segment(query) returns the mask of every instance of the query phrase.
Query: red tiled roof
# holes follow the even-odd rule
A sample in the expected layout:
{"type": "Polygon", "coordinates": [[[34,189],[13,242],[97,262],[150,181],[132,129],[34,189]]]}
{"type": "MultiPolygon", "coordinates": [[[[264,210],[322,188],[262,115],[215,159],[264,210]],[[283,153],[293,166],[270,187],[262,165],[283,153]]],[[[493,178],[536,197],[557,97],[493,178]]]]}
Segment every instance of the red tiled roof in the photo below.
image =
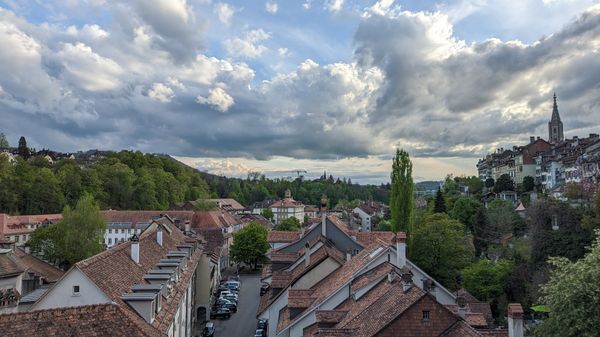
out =
{"type": "Polygon", "coordinates": [[[221,208],[230,208],[234,210],[243,210],[245,207],[239,203],[239,202],[234,199],[230,198],[222,198],[218,199],[210,199],[208,200],[216,203],[219,204],[221,208]]]}
{"type": "Polygon", "coordinates": [[[438,337],[481,337],[481,334],[462,320],[459,320],[455,323],[438,337]]]}
{"type": "Polygon", "coordinates": [[[273,230],[268,232],[267,242],[272,243],[290,243],[295,241],[299,239],[301,235],[301,232],[297,231],[279,231],[273,230]]]}
{"type": "Polygon", "coordinates": [[[38,275],[49,283],[53,283],[57,281],[65,272],[57,267],[53,266],[46,262],[33,255],[27,253],[20,247],[15,250],[14,255],[28,270],[33,272],[38,275]]]}
{"type": "Polygon", "coordinates": [[[202,230],[219,228],[225,228],[240,223],[240,221],[233,216],[227,212],[215,211],[208,211],[204,212],[194,212],[193,218],[191,222],[192,227],[198,230],[202,230]]]}
{"type": "Polygon", "coordinates": [[[26,270],[26,267],[15,257],[11,251],[8,251],[4,253],[0,253],[0,278],[4,278],[11,277],[18,275],[22,273],[26,270]]]}
{"type": "Polygon", "coordinates": [[[62,219],[62,214],[52,214],[34,215],[14,216],[10,216],[6,214],[2,213],[0,216],[0,234],[4,234],[6,235],[27,233],[32,232],[34,228],[29,229],[27,226],[29,224],[33,224],[52,223],[62,219]]]}
{"type": "Polygon", "coordinates": [[[71,336],[92,337],[109,336],[138,337],[161,336],[161,334],[136,315],[114,304],[93,305],[35,311],[4,315],[0,315],[0,330],[5,337],[42,336],[71,336]]]}
{"type": "Polygon", "coordinates": [[[285,208],[301,208],[305,206],[302,203],[291,198],[284,198],[284,199],[276,201],[275,202],[271,204],[270,208],[285,208]]]}

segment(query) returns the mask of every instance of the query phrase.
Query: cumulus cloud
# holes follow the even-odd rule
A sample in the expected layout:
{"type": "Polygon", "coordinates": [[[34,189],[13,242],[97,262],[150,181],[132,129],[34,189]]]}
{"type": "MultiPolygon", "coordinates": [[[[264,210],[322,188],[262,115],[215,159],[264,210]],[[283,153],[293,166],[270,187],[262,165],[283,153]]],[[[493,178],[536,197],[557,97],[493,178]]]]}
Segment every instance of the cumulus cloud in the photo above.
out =
{"type": "Polygon", "coordinates": [[[268,48],[260,43],[270,38],[271,34],[261,29],[247,31],[243,37],[238,37],[231,39],[225,40],[223,44],[229,56],[243,58],[256,58],[261,56],[268,48]]]}
{"type": "Polygon", "coordinates": [[[278,11],[278,4],[272,1],[267,1],[265,4],[265,10],[270,13],[272,14],[276,14],[278,11]]]}
{"type": "Polygon", "coordinates": [[[334,13],[338,12],[342,9],[344,4],[344,0],[326,0],[325,3],[325,9],[331,12],[335,12],[334,13]]]}
{"type": "Polygon", "coordinates": [[[406,148],[417,161],[440,166],[439,161],[424,158],[472,158],[484,154],[488,149],[527,139],[530,134],[545,136],[554,91],[558,93],[560,110],[567,135],[600,127],[597,115],[600,105],[600,9],[593,7],[556,32],[533,43],[492,39],[467,44],[454,33],[454,21],[446,13],[401,11],[390,1],[382,0],[365,11],[352,39],[352,54],[337,62],[324,61],[323,57],[307,55],[290,44],[269,52],[270,33],[261,29],[245,29],[238,38],[227,38],[223,45],[227,58],[201,47],[203,21],[186,1],[155,3],[166,13],[163,19],[150,9],[140,9],[137,2],[109,3],[114,24],[76,26],[32,23],[0,8],[0,113],[3,131],[15,130],[35,136],[32,143],[69,151],[85,147],[128,148],[190,156],[275,158],[282,156],[314,160],[352,157],[373,158],[391,154],[396,146],[406,148]],[[272,75],[262,63],[288,55],[305,58],[280,68],[272,75]],[[163,136],[159,141],[147,133],[159,125],[163,136]]]}
{"type": "Polygon", "coordinates": [[[61,60],[64,69],[64,77],[74,85],[78,85],[89,91],[101,91],[118,89],[121,84],[119,77],[123,72],[120,66],[116,62],[111,59],[103,57],[96,53],[88,46],[82,43],[71,44],[66,42],[56,56],[61,60]]]}
{"type": "Polygon", "coordinates": [[[218,19],[224,24],[226,25],[230,25],[231,21],[232,18],[235,13],[235,9],[232,5],[225,3],[218,3],[217,5],[216,3],[214,10],[217,15],[218,19]]]}
{"type": "Polygon", "coordinates": [[[228,94],[224,89],[220,87],[215,87],[217,88],[210,89],[207,97],[198,96],[196,100],[199,104],[207,104],[212,106],[218,110],[218,111],[225,112],[234,104],[234,98],[228,94]]]}
{"type": "Polygon", "coordinates": [[[162,83],[154,83],[152,87],[148,92],[148,96],[153,99],[157,101],[162,103],[166,103],[170,102],[175,95],[173,90],[169,87],[166,85],[162,83]]]}

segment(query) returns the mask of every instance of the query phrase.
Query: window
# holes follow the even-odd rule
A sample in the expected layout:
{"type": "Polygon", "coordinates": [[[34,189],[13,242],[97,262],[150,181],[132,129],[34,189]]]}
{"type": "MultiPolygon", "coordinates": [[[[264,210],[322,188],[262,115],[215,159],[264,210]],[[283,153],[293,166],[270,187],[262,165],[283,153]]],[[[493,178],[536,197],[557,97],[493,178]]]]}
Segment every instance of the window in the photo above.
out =
{"type": "Polygon", "coordinates": [[[426,321],[430,319],[430,311],[426,310],[422,311],[422,318],[425,322],[426,321]]]}
{"type": "Polygon", "coordinates": [[[19,235],[16,235],[15,238],[15,242],[19,242],[19,235]]]}
{"type": "Polygon", "coordinates": [[[108,233],[111,234],[112,234],[112,229],[108,229],[108,233]]]}
{"type": "Polygon", "coordinates": [[[73,288],[73,296],[79,296],[80,294],[80,289],[79,285],[74,285],[73,288]]]}
{"type": "Polygon", "coordinates": [[[125,229],[121,229],[121,234],[124,234],[125,233],[125,229]]]}
{"type": "Polygon", "coordinates": [[[121,237],[120,242],[124,242],[124,240],[126,239],[122,238],[121,237]]]}
{"type": "Polygon", "coordinates": [[[26,243],[27,239],[26,235],[22,235],[22,239],[24,243],[25,241],[26,243]]]}
{"type": "Polygon", "coordinates": [[[108,238],[108,243],[109,245],[112,244],[112,238],[108,238]]]}

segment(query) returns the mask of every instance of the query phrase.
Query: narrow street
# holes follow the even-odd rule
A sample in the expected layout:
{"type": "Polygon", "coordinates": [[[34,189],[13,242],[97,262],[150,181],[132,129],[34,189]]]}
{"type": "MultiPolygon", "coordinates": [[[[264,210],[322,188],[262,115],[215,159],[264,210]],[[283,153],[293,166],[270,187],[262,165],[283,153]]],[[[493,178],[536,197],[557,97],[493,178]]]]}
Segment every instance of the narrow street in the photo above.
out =
{"type": "Polygon", "coordinates": [[[256,328],[256,312],[260,299],[259,293],[260,291],[260,275],[240,275],[241,287],[239,298],[239,302],[238,311],[232,315],[230,319],[225,320],[215,319],[210,321],[215,323],[216,330],[215,337],[248,337],[253,336],[256,328]]]}

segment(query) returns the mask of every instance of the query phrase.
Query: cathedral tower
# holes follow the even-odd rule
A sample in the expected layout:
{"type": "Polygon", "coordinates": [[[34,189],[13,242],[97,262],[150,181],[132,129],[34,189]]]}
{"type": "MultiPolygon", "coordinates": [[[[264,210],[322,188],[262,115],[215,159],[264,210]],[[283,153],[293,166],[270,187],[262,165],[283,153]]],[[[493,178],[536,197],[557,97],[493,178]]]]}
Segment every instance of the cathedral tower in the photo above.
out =
{"type": "Polygon", "coordinates": [[[559,143],[564,140],[563,129],[563,124],[560,118],[558,109],[557,104],[556,94],[554,94],[554,101],[552,115],[550,122],[548,123],[549,133],[549,137],[548,141],[553,144],[559,143]]]}

